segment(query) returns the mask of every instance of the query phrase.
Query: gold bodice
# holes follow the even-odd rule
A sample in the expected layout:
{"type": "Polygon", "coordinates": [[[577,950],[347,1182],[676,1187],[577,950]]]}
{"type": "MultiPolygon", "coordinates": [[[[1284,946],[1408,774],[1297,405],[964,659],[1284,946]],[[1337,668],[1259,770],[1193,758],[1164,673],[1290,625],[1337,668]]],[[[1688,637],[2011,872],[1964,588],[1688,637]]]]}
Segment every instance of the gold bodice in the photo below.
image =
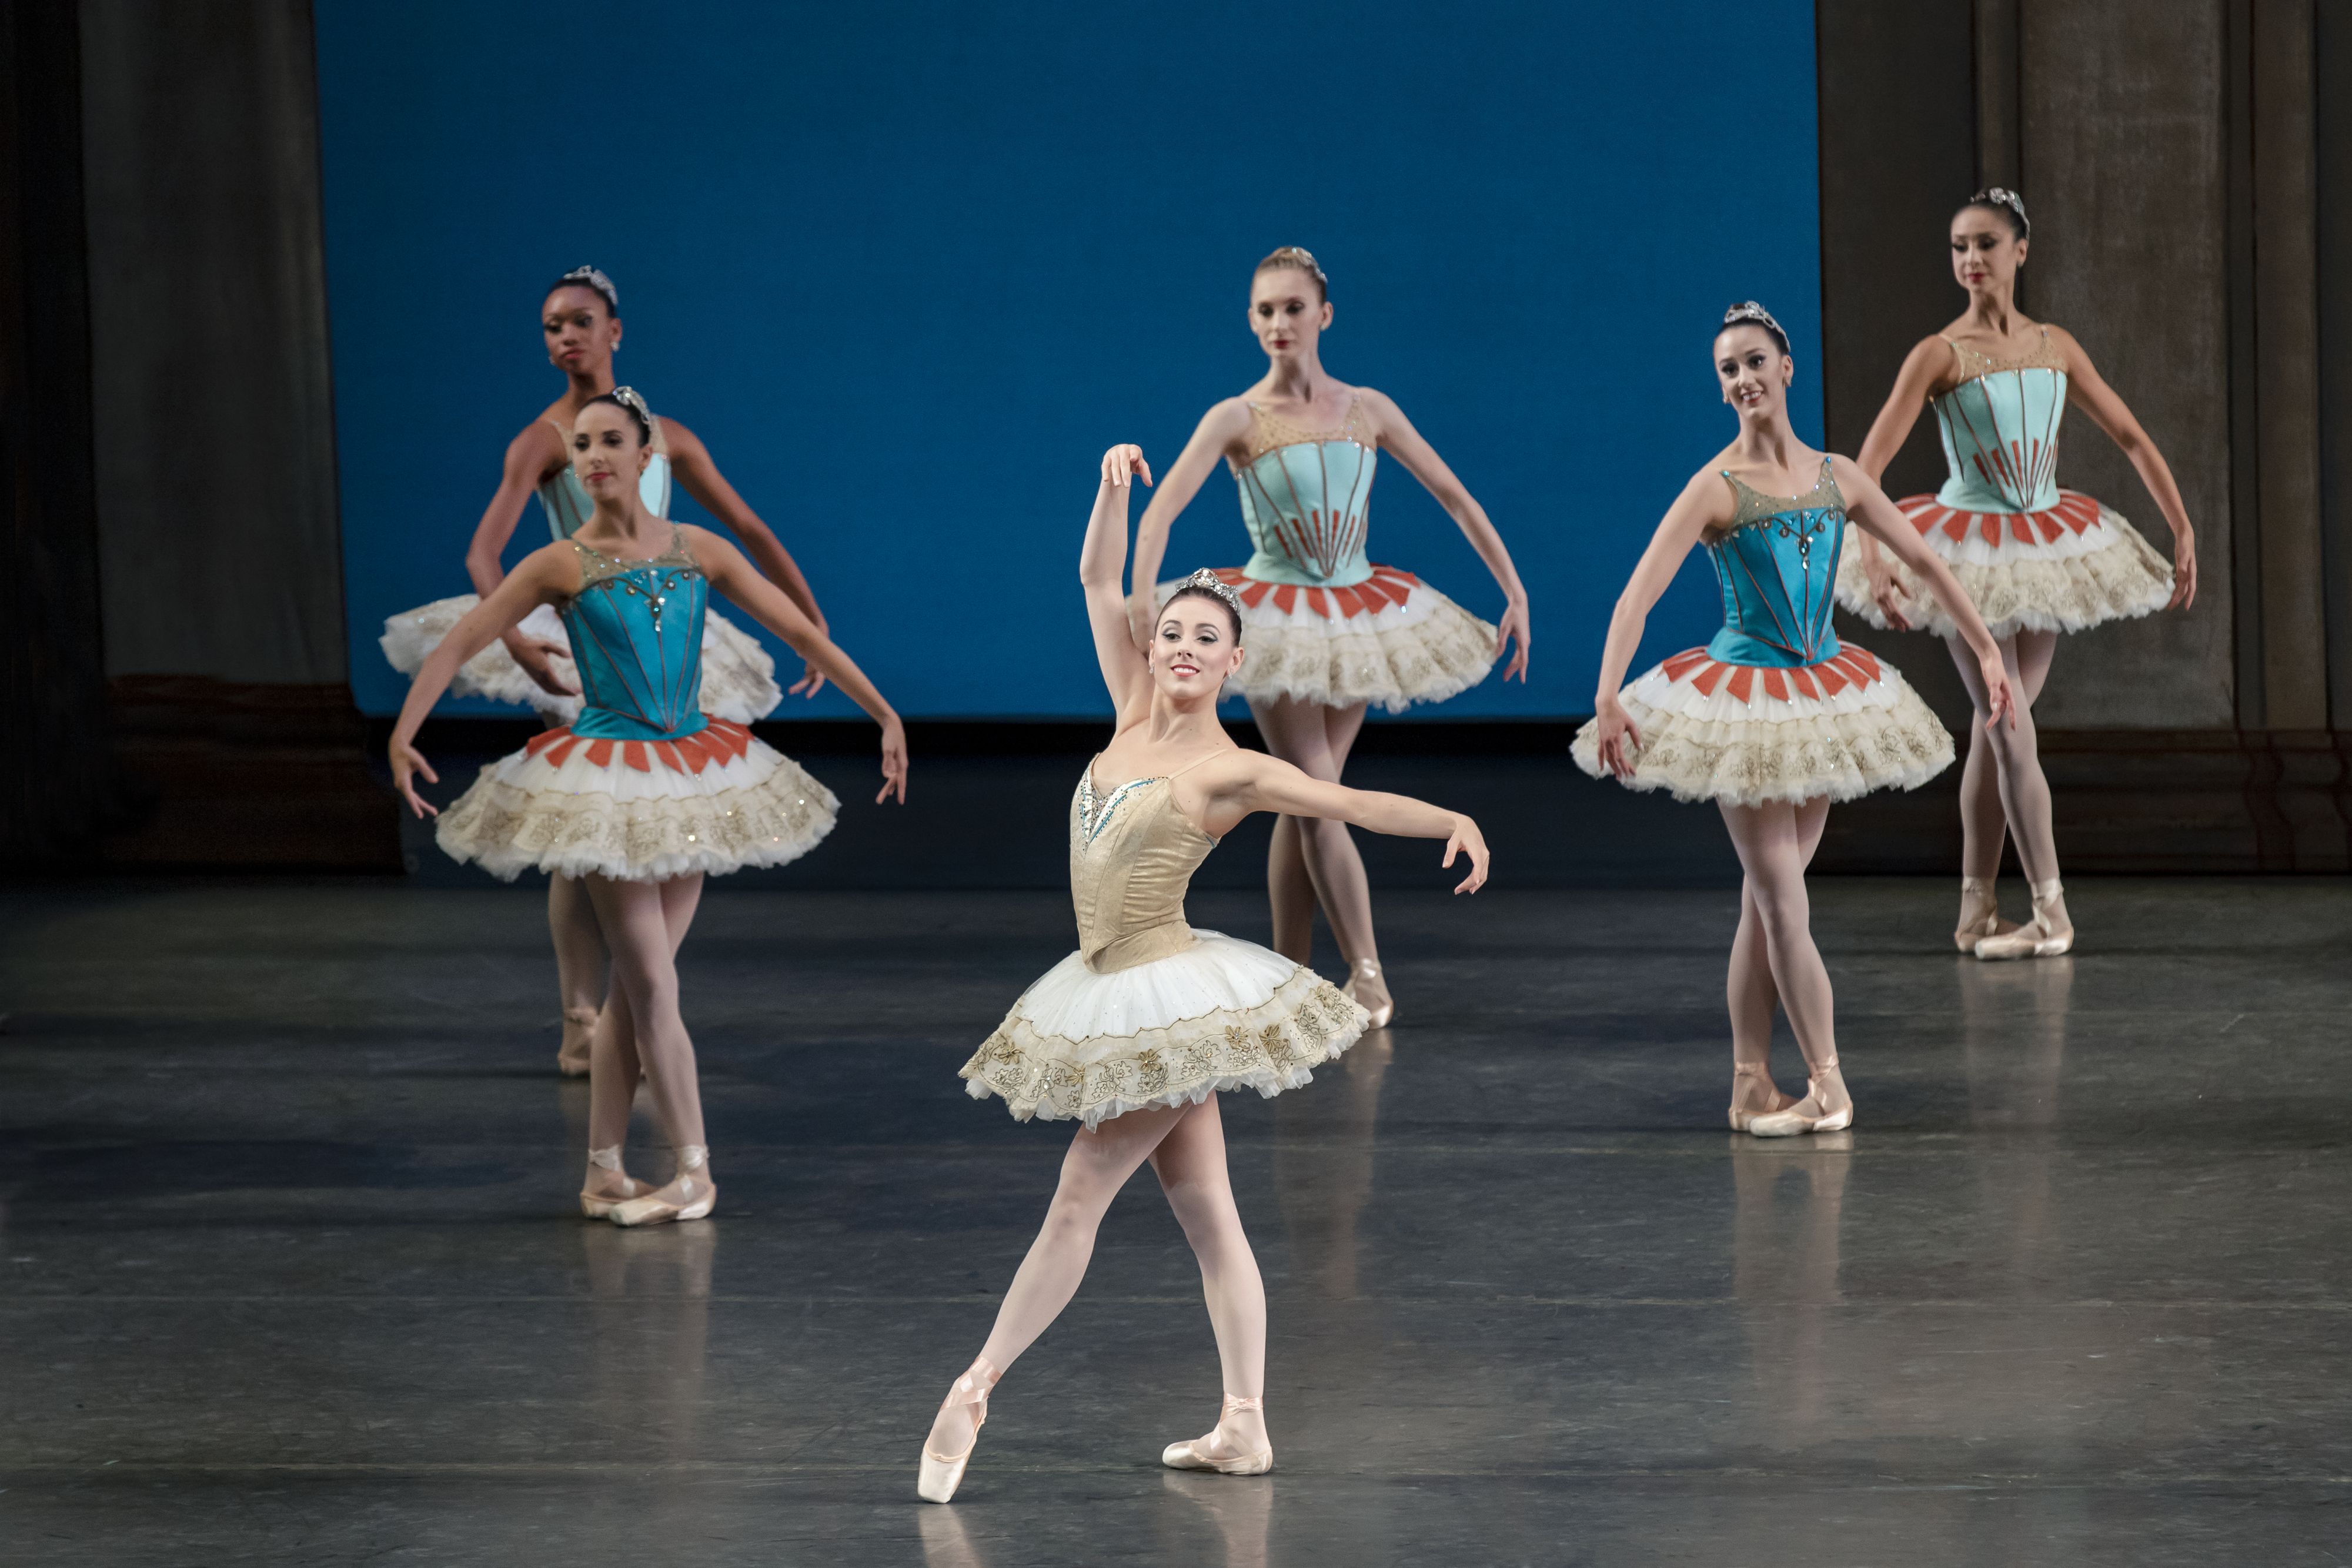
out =
{"type": "Polygon", "coordinates": [[[1096,792],[1091,762],[1073,799],[1070,824],[1070,881],[1081,952],[1090,971],[1108,974],[1171,956],[1192,946],[1195,939],[1185,917],[1184,898],[1191,875],[1218,841],[1184,818],[1172,801],[1171,774],[1131,780],[1102,795],[1096,792]]]}

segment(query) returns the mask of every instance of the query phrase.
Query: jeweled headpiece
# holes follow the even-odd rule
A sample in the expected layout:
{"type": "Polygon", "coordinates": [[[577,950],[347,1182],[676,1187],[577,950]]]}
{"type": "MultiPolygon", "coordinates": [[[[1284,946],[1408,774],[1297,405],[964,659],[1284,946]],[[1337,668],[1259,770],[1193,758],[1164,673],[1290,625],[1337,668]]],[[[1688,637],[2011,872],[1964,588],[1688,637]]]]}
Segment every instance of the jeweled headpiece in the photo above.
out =
{"type": "Polygon", "coordinates": [[[1201,569],[1178,584],[1160,606],[1161,612],[1179,596],[1190,591],[1204,591],[1215,596],[1230,610],[1238,629],[1242,622],[1242,606],[1237,593],[1212,570],[1201,569]]]}
{"type": "Polygon", "coordinates": [[[560,277],[556,287],[573,286],[588,287],[604,298],[614,317],[619,313],[617,288],[609,277],[593,265],[584,265],[572,269],[560,277]]]}
{"type": "Polygon", "coordinates": [[[618,402],[627,406],[644,422],[649,431],[654,418],[646,401],[633,387],[625,385],[616,385],[611,395],[618,402]]]}
{"type": "Polygon", "coordinates": [[[1998,204],[2014,213],[2024,230],[2024,237],[2030,237],[2031,224],[2021,195],[2007,188],[1996,186],[1979,192],[1971,200],[1971,204],[1998,204]]]}
{"type": "Polygon", "coordinates": [[[1328,280],[1315,256],[1304,247],[1296,246],[1283,246],[1273,252],[1260,263],[1256,270],[1260,272],[1284,267],[1294,267],[1307,273],[1328,295],[1328,280]]]}
{"type": "Polygon", "coordinates": [[[1789,340],[1785,331],[1767,309],[1755,300],[1737,302],[1727,309],[1723,318],[1723,326],[1727,328],[1744,322],[1763,326],[1779,340],[1784,344],[1789,340]]]}

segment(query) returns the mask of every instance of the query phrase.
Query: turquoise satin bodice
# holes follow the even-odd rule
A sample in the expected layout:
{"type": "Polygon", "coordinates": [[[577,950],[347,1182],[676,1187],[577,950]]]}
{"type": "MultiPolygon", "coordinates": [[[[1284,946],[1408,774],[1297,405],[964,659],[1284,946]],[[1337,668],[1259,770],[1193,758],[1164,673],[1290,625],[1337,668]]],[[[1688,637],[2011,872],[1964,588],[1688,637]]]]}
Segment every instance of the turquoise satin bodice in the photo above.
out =
{"type": "Polygon", "coordinates": [[[2042,347],[2022,360],[1998,360],[1953,342],[1962,381],[1933,401],[1950,476],[1937,496],[1939,504],[1958,510],[1980,512],[2039,512],[2056,507],[2060,498],[2055,476],[2058,436],[2065,408],[2068,382],[2063,355],[2048,343],[2045,328],[2042,347]]]}
{"type": "Polygon", "coordinates": [[[674,525],[669,544],[661,555],[642,561],[608,557],[573,538],[582,569],[582,588],[559,612],[570,640],[583,697],[582,711],[571,727],[577,736],[638,740],[671,739],[700,732],[709,723],[699,706],[700,660],[709,585],[674,525]]]}
{"type": "Polygon", "coordinates": [[[1841,648],[1831,624],[1836,569],[1846,521],[1843,497],[1825,456],[1816,486],[1803,497],[1767,497],[1724,470],[1737,499],[1735,520],[1720,536],[1704,541],[1723,597],[1724,625],[1707,645],[1707,653],[1720,663],[1784,668],[1813,664],[1836,655],[1841,648]]]}
{"type": "Polygon", "coordinates": [[[1251,402],[1253,419],[1245,461],[1229,460],[1239,487],[1242,514],[1255,549],[1244,575],[1257,580],[1307,586],[1341,587],[1360,583],[1373,575],[1366,552],[1369,497],[1377,462],[1376,444],[1360,422],[1358,400],[1353,400],[1336,432],[1304,432],[1251,402]]]}
{"type": "MultiPolygon", "coordinates": [[[[559,542],[571,538],[586,523],[593,509],[593,503],[568,463],[560,472],[541,484],[537,491],[553,538],[559,542]]],[[[640,496],[644,506],[656,517],[667,518],[672,492],[671,466],[659,418],[654,421],[653,454],[640,477],[640,496]]],[[[571,451],[570,436],[558,426],[566,454],[571,451]]]]}

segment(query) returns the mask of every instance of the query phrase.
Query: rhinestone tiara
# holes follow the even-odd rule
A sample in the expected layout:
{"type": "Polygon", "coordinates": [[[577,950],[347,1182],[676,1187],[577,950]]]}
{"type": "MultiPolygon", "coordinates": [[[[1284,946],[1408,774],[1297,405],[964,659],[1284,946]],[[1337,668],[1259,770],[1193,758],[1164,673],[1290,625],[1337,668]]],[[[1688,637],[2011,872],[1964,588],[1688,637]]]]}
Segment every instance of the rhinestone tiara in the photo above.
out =
{"type": "Polygon", "coordinates": [[[557,287],[580,285],[591,287],[605,299],[614,316],[618,316],[619,305],[616,287],[606,274],[593,265],[583,265],[569,270],[559,278],[557,287]]]}
{"type": "Polygon", "coordinates": [[[1749,322],[1764,326],[1785,343],[1788,337],[1780,325],[1764,307],[1752,299],[1733,304],[1725,311],[1722,324],[1727,328],[1741,322],[1749,322]]]}
{"type": "Polygon", "coordinates": [[[649,430],[654,420],[646,400],[632,387],[625,385],[616,385],[611,394],[616,401],[625,404],[636,413],[649,430]]]}
{"type": "Polygon", "coordinates": [[[2007,208],[2015,214],[2030,237],[2031,221],[2026,213],[2021,196],[2013,191],[2003,187],[1995,186],[1978,193],[1971,203],[1991,203],[2007,208]]]}
{"type": "Polygon", "coordinates": [[[1212,570],[1202,568],[1178,584],[1163,601],[1160,608],[1164,612],[1168,603],[1185,591],[1196,590],[1205,591],[1214,595],[1231,610],[1238,625],[1242,617],[1242,607],[1237,593],[1212,570]]]}

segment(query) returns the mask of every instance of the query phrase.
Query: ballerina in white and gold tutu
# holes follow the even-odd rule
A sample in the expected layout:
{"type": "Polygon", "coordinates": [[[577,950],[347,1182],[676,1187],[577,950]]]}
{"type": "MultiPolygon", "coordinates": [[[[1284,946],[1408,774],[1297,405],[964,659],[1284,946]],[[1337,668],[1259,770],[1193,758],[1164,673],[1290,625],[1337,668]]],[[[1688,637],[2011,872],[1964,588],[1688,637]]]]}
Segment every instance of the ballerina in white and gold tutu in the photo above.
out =
{"type": "MultiPolygon", "coordinates": [[[[1231,690],[1245,697],[1269,750],[1315,777],[1338,782],[1370,706],[1391,711],[1445,700],[1483,681],[1514,639],[1518,645],[1503,675],[1526,680],[1529,643],[1528,600],[1503,540],[1479,503],[1388,395],[1336,381],[1321,367],[1318,340],[1334,318],[1323,269],[1305,248],[1285,246],[1259,262],[1252,280],[1248,322],[1270,364],[1250,390],[1210,408],[1144,514],[1136,538],[1131,625],[1139,647],[1149,635],[1150,612],[1172,584],[1155,582],[1171,526],[1221,459],[1234,476],[1253,552],[1246,564],[1216,573],[1234,591],[1253,652],[1231,690]],[[1438,499],[1490,570],[1506,602],[1499,627],[1482,621],[1409,570],[1372,562],[1368,554],[1369,497],[1381,454],[1391,455],[1438,499]]],[[[1377,1027],[1391,1021],[1394,1005],[1380,959],[1366,874],[1358,849],[1341,824],[1285,815],[1276,825],[1267,869],[1276,950],[1306,963],[1318,901],[1349,972],[1344,989],[1366,1004],[1377,1027]]]]}
{"type": "Polygon", "coordinates": [[[1137,1167],[1149,1158],[1197,1257],[1223,1367],[1224,1399],[1213,1431],[1162,1451],[1170,1468],[1256,1476],[1273,1465],[1264,1414],[1265,1291],[1230,1189],[1217,1095],[1245,1088],[1268,1097],[1302,1086],[1356,1041],[1369,1023],[1365,1009],[1301,966],[1248,942],[1189,926],[1182,904],[1189,877],[1223,834],[1261,810],[1351,823],[1374,831],[1445,841],[1444,865],[1466,854],[1471,869],[1455,891],[1473,892],[1486,879],[1487,849],[1471,819],[1408,798],[1349,789],[1234,744],[1215,716],[1220,686],[1248,665],[1247,627],[1234,591],[1212,572],[1185,580],[1160,605],[1146,650],[1134,647],[1121,591],[1130,476],[1151,479],[1139,447],[1121,445],[1107,453],[1080,564],[1096,649],[1116,710],[1115,733],[1079,780],[1069,821],[1071,882],[1081,946],[1028,988],[961,1071],[974,1098],[1001,1095],[1014,1116],[1078,1124],[1043,1228],[1012,1281],[981,1354],[950,1389],[922,1451],[919,1494],[942,1503],[955,1493],[973,1449],[992,1386],[1070,1301],[1084,1273],[1103,1213],[1137,1167]]]}
{"type": "Polygon", "coordinates": [[[1574,737],[1571,755],[1587,774],[1718,805],[1744,869],[1743,894],[1727,986],[1735,1060],[1730,1125],[1763,1136],[1834,1131],[1853,1124],[1853,1103],[1839,1069],[1830,979],[1811,936],[1804,875],[1832,803],[1885,787],[1914,788],[1951,763],[1951,737],[1893,667],[1836,636],[1830,621],[1840,549],[1849,523],[1879,538],[1938,592],[1980,665],[1992,724],[2009,718],[2010,690],[1997,645],[1949,571],[1854,463],[1804,447],[1789,426],[1786,398],[1794,366],[1783,329],[1752,300],[1727,310],[1714,351],[1724,399],[1738,412],[1738,437],[1690,481],[1666,514],[1617,603],[1602,656],[1594,718],[1574,737]],[[1623,685],[1649,612],[1695,546],[1706,549],[1721,589],[1725,624],[1707,646],[1678,654],[1623,685]],[[1809,1071],[1809,1093],[1793,1102],[1772,1084],[1769,1054],[1774,1007],[1784,1009],[1809,1071]]]}
{"type": "Polygon", "coordinates": [[[652,427],[641,406],[611,394],[590,399],[572,423],[572,467],[594,510],[572,538],[536,549],[442,638],[420,668],[389,745],[396,785],[419,816],[436,814],[415,790],[413,776],[437,777],[413,745],[418,727],[464,664],[541,606],[561,614],[583,689],[579,716],[488,767],[436,825],[442,849],[508,880],[528,868],[579,879],[612,956],[612,984],[592,1034],[589,1162],[581,1198],[583,1213],[627,1226],[703,1218],[715,1203],[692,1045],[682,1022],[674,956],[694,915],[704,876],[796,860],[832,830],[837,803],[829,789],[734,722],[709,716],[698,701],[708,594],[714,585],[777,634],[881,724],[884,786],[877,801],[905,794],[904,726],[855,664],[733,547],[704,529],[671,524],[645,507],[638,483],[651,454],[652,427]],[[639,1082],[647,1082],[677,1163],[672,1181],[656,1189],[629,1177],[621,1155],[639,1082]]]}
{"type": "MultiPolygon", "coordinates": [[[[584,265],[558,278],[541,304],[541,326],[548,359],[569,381],[565,392],[509,442],[499,482],[469,542],[464,565],[478,591],[443,599],[387,618],[380,644],[394,668],[413,678],[429,653],[504,575],[500,559],[534,492],[554,540],[567,539],[585,525],[594,507],[570,465],[572,419],[589,400],[615,392],[614,363],[623,334],[617,287],[601,269],[584,265]]],[[[668,517],[675,484],[726,525],[756,564],[822,632],[827,623],[792,555],[723,476],[704,444],[682,423],[644,409],[652,433],[652,451],[639,481],[642,502],[656,517],[668,517]]],[[[581,710],[579,680],[566,628],[552,610],[542,605],[464,664],[451,678],[451,693],[532,707],[550,727],[571,721],[581,710]]],[[[562,1032],[558,1068],[572,1076],[587,1071],[588,1036],[606,987],[605,956],[593,909],[571,876],[559,874],[549,883],[549,921],[557,960],[562,1032]]],[[[744,726],[767,716],[782,699],[772,657],[751,635],[714,611],[705,616],[699,703],[709,716],[744,726]]],[[[824,678],[812,669],[790,689],[813,696],[824,678]]]]}
{"type": "MultiPolygon", "coordinates": [[[[1950,224],[1951,267],[1970,300],[1961,317],[1913,348],[1856,460],[1875,482],[1907,438],[1925,406],[1933,406],[1950,474],[1941,491],[1897,503],[1919,536],[1972,600],[2000,644],[2018,707],[2014,725],[1975,728],[1961,781],[1962,887],[1956,946],[1984,959],[2053,956],[2071,950],[2075,935],[2061,883],[2049,787],[2039,761],[2033,710],[2061,635],[2193,602],[2196,582],[2195,538],[2179,491],[2160,452],[2070,332],[2026,319],[2015,305],[2015,283],[2029,249],[2030,225],[2017,193],[1998,187],[1975,194],[1950,224]],[[2174,549],[2169,563],[2114,509],[2056,483],[2059,429],[2071,402],[2126,452],[2169,525],[2174,549]],[[2032,891],[2033,915],[2021,928],[2000,920],[1994,887],[2006,835],[2014,839],[2032,891]]],[[[1842,561],[1837,587],[1841,604],[1874,627],[1927,630],[1946,640],[1981,718],[1990,711],[1973,656],[1937,587],[1860,534],[1842,561]]]]}

